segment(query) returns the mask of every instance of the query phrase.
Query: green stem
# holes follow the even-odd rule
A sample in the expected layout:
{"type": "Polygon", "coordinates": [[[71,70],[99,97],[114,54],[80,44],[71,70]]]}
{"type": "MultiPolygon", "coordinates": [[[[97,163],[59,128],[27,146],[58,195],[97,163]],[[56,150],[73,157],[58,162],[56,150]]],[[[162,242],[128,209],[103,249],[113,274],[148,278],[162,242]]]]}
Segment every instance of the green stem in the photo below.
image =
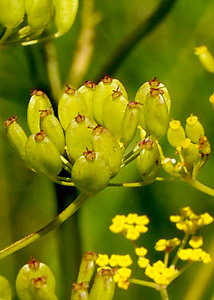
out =
{"type": "Polygon", "coordinates": [[[140,41],[144,38],[150,33],[161,23],[171,10],[173,6],[176,2],[176,0],[163,0],[151,16],[150,16],[145,20],[143,20],[141,24],[130,33],[127,38],[125,38],[121,45],[119,45],[117,49],[113,51],[113,55],[112,56],[101,71],[96,81],[96,82],[100,80],[105,74],[113,75],[122,64],[126,58],[137,44],[140,41]]]}
{"type": "Polygon", "coordinates": [[[214,197],[214,189],[210,188],[203,184],[198,181],[197,180],[190,177],[186,177],[185,179],[184,177],[184,181],[185,181],[192,186],[198,190],[204,193],[213,197],[214,197]]]}
{"type": "Polygon", "coordinates": [[[75,186],[73,182],[71,180],[69,177],[70,180],[67,179],[69,178],[64,177],[66,178],[58,176],[56,177],[51,178],[49,179],[55,183],[60,184],[58,185],[69,186],[71,187],[75,186]]]}
{"type": "Polygon", "coordinates": [[[157,285],[153,282],[145,281],[146,280],[141,280],[133,278],[131,278],[128,280],[132,283],[143,286],[150,287],[156,289],[157,289],[157,285]]]}
{"type": "Polygon", "coordinates": [[[161,295],[161,299],[164,300],[169,300],[169,299],[166,287],[164,288],[159,289],[161,295]]]}
{"type": "Polygon", "coordinates": [[[181,243],[179,248],[178,249],[174,258],[171,264],[171,266],[176,266],[177,263],[179,259],[178,254],[178,252],[184,248],[187,242],[189,237],[189,233],[185,233],[184,237],[181,243]]]}
{"type": "Polygon", "coordinates": [[[177,181],[181,179],[175,178],[170,178],[156,177],[155,180],[151,181],[146,181],[132,182],[116,183],[109,183],[108,186],[117,187],[130,187],[128,188],[136,187],[140,187],[148,185],[154,182],[155,181],[177,181]]]}
{"type": "Polygon", "coordinates": [[[0,45],[4,44],[5,40],[9,37],[12,31],[12,29],[10,28],[6,28],[5,32],[4,33],[4,34],[0,40],[0,45]]]}
{"type": "Polygon", "coordinates": [[[64,222],[75,213],[88,198],[88,194],[84,193],[80,193],[80,195],[76,198],[74,202],[73,202],[64,210],[49,223],[47,225],[36,232],[29,235],[17,241],[9,246],[5,248],[0,251],[0,259],[12,254],[17,251],[23,248],[37,240],[48,233],[56,228],[64,222]]]}

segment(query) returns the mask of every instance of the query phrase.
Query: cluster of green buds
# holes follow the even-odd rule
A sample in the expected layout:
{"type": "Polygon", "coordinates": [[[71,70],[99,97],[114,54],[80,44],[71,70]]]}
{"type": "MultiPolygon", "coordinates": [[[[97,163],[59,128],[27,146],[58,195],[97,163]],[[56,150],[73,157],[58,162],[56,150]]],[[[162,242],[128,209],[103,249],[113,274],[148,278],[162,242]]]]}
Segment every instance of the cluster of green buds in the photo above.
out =
{"type": "Polygon", "coordinates": [[[78,0],[2,0],[0,3],[0,18],[1,38],[0,40],[1,44],[20,43],[24,45],[31,44],[37,41],[41,37],[48,36],[52,30],[54,34],[51,33],[54,37],[60,36],[67,32],[71,27],[76,17],[78,6],[78,0]]]}
{"type": "Polygon", "coordinates": [[[155,78],[143,84],[138,90],[134,101],[129,101],[126,90],[121,82],[106,75],[98,84],[88,81],[77,90],[69,86],[66,87],[59,100],[58,107],[58,118],[56,117],[51,103],[47,95],[41,90],[33,91],[27,108],[27,122],[32,135],[28,137],[17,121],[17,117],[13,116],[5,122],[6,131],[9,139],[14,147],[32,170],[47,176],[53,181],[62,185],[75,186],[82,191],[92,196],[105,188],[121,169],[131,162],[136,159],[139,172],[145,184],[153,182],[158,177],[158,173],[162,166],[165,171],[173,177],[180,178],[195,178],[201,168],[206,162],[210,152],[210,145],[204,133],[203,127],[196,116],[191,115],[187,119],[185,129],[181,126],[180,121],[176,120],[169,121],[169,116],[171,101],[166,87],[155,78]],[[166,134],[170,144],[176,148],[176,152],[179,156],[179,161],[176,165],[173,159],[165,157],[159,141],[166,134]],[[64,170],[68,173],[66,177],[64,170]]]}
{"type": "Polygon", "coordinates": [[[177,163],[172,159],[163,157],[162,161],[162,165],[165,171],[172,176],[177,177],[181,177],[186,175],[190,175],[191,177],[195,178],[201,168],[206,162],[211,151],[210,145],[206,136],[205,135],[204,129],[197,116],[191,114],[186,120],[186,124],[184,129],[179,120],[173,120],[169,122],[169,127],[167,133],[167,137],[169,144],[176,149],[176,154],[180,157],[177,163]]]}
{"type": "Polygon", "coordinates": [[[166,295],[161,299],[168,299],[167,294],[167,287],[190,266],[193,262],[202,262],[206,264],[210,262],[211,260],[210,254],[205,251],[200,247],[203,245],[203,237],[196,234],[198,229],[213,222],[213,217],[207,213],[197,215],[190,207],[185,207],[181,209],[179,215],[170,215],[170,221],[175,224],[178,230],[183,231],[184,235],[182,240],[176,237],[169,239],[161,238],[156,242],[154,247],[156,251],[164,253],[164,258],[152,263],[148,257],[148,250],[142,246],[139,247],[136,242],[139,238],[141,234],[147,232],[148,228],[146,226],[149,222],[149,218],[145,215],[140,216],[134,213],[131,213],[126,216],[124,215],[117,215],[113,218],[112,223],[109,228],[113,233],[121,235],[127,239],[132,241],[135,248],[135,253],[137,257],[137,263],[140,268],[145,270],[145,275],[151,280],[143,280],[132,277],[132,271],[130,267],[133,263],[133,261],[129,254],[125,255],[112,254],[110,257],[106,254],[99,254],[96,263],[100,268],[110,268],[114,274],[113,278],[118,287],[127,290],[130,284],[136,284],[153,288],[159,291],[162,295],[166,295]]]}
{"type": "MultiPolygon", "coordinates": [[[[54,275],[50,269],[46,264],[42,263],[35,259],[31,258],[26,265],[25,265],[20,269],[16,278],[16,291],[18,296],[20,300],[59,300],[55,294],[56,281],[54,275]]],[[[12,295],[10,287],[5,278],[0,281],[0,293],[1,299],[6,300],[12,300],[12,295]]]]}

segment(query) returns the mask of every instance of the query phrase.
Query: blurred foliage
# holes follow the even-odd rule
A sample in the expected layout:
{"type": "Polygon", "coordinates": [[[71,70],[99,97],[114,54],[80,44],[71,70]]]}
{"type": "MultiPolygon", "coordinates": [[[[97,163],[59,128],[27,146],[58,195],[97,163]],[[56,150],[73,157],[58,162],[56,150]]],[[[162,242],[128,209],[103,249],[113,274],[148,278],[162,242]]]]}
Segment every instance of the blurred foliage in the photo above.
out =
{"type": "MultiPolygon", "coordinates": [[[[76,278],[78,265],[82,254],[87,250],[103,253],[134,254],[133,246],[127,241],[114,236],[108,229],[112,217],[118,214],[133,212],[149,215],[150,220],[149,231],[140,241],[150,250],[151,260],[158,259],[157,254],[153,251],[156,240],[160,238],[171,238],[180,235],[169,221],[169,215],[177,213],[179,207],[190,206],[198,213],[208,212],[214,216],[214,202],[212,198],[196,190],[184,183],[167,183],[163,182],[136,189],[108,188],[95,197],[88,200],[78,213],[59,228],[34,244],[0,261],[1,275],[5,275],[13,285],[19,268],[27,261],[31,255],[49,265],[56,275],[57,283],[57,293],[60,299],[68,300],[72,283],[76,278]]],[[[184,123],[190,113],[197,115],[203,126],[213,149],[213,130],[214,126],[213,115],[208,99],[213,90],[213,75],[205,71],[194,54],[193,47],[205,44],[213,53],[214,49],[213,14],[214,10],[214,2],[210,0],[187,1],[179,0],[163,22],[141,41],[136,46],[114,75],[123,82],[131,100],[142,83],[155,77],[166,85],[172,97],[172,118],[179,119],[184,123]]],[[[0,248],[4,247],[27,234],[40,228],[46,224],[74,198],[77,192],[72,188],[55,186],[45,178],[29,171],[12,150],[4,134],[3,124],[0,128],[0,184],[1,198],[0,221],[0,248]]],[[[30,90],[37,88],[45,90],[49,96],[53,97],[48,76],[44,46],[40,44],[36,46],[4,48],[0,54],[0,118],[1,124],[12,115],[18,115],[20,123],[26,128],[26,111],[30,90]]],[[[94,52],[87,72],[82,81],[95,80],[108,60],[115,52],[117,47],[130,32],[157,7],[159,1],[134,0],[102,1],[94,0],[94,9],[101,14],[101,20],[96,26],[96,36],[94,42],[94,52]]],[[[81,25],[81,14],[82,2],[74,26],[66,35],[52,42],[56,48],[56,52],[62,83],[65,85],[81,25]]],[[[184,299],[189,287],[193,285],[195,279],[202,270],[201,264],[196,264],[170,286],[169,293],[173,300],[184,299]]],[[[115,299],[159,299],[159,294],[152,289],[131,285],[128,291],[116,290],[115,299]]],[[[199,175],[201,181],[211,187],[213,186],[213,173],[214,157],[212,152],[208,162],[199,175]]],[[[131,181],[141,179],[134,162],[116,177],[117,181],[131,181]]],[[[213,270],[210,270],[210,277],[205,284],[201,295],[198,291],[197,299],[210,299],[213,292],[213,270]]],[[[213,241],[213,224],[204,231],[207,250],[213,241]]],[[[166,154],[173,154],[173,150],[163,137],[161,142],[166,154]]],[[[134,273],[140,277],[144,273],[135,268],[134,273]]]]}

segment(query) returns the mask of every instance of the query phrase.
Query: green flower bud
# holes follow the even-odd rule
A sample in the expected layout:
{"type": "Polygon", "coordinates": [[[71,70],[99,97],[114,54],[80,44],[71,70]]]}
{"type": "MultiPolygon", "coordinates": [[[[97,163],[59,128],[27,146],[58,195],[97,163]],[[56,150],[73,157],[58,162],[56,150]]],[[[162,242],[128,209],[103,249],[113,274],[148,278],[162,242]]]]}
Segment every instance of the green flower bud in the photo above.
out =
{"type": "Polygon", "coordinates": [[[72,169],[72,179],[77,188],[92,196],[104,189],[107,186],[110,179],[110,168],[108,162],[97,152],[87,150],[87,151],[83,153],[83,156],[79,157],[75,162],[72,169]]]}
{"type": "Polygon", "coordinates": [[[44,110],[48,109],[52,106],[50,101],[46,94],[42,91],[40,90],[34,90],[30,99],[27,110],[27,120],[29,128],[32,134],[35,134],[41,131],[40,123],[40,112],[44,110]]]}
{"type": "Polygon", "coordinates": [[[155,141],[151,137],[147,137],[149,138],[145,139],[139,143],[139,147],[141,148],[141,151],[137,161],[138,168],[142,178],[145,180],[154,180],[160,168],[160,153],[157,145],[155,141]]]}
{"type": "Polygon", "coordinates": [[[116,139],[109,130],[99,125],[93,129],[92,133],[94,138],[93,141],[93,147],[94,151],[99,152],[109,163],[112,178],[114,176],[119,172],[122,158],[122,151],[116,139]]]}
{"type": "Polygon", "coordinates": [[[49,107],[49,109],[43,111],[42,110],[40,115],[41,119],[41,129],[46,133],[48,137],[56,146],[60,154],[63,154],[65,150],[65,139],[63,130],[59,121],[52,113],[52,111],[49,107]]]}
{"type": "Polygon", "coordinates": [[[151,89],[159,89],[163,99],[167,107],[168,114],[170,113],[171,103],[171,101],[169,93],[166,87],[155,78],[153,80],[146,82],[143,84],[141,86],[138,90],[135,97],[135,101],[136,101],[142,104],[142,105],[139,116],[139,123],[143,128],[146,126],[145,124],[144,105],[147,95],[150,93],[151,89]]]}
{"type": "Polygon", "coordinates": [[[177,162],[179,163],[175,164],[175,161],[176,163],[175,159],[167,158],[164,157],[161,162],[161,164],[165,172],[171,175],[172,177],[179,178],[181,177],[181,173],[183,169],[183,166],[181,162],[177,162]]]}
{"type": "Polygon", "coordinates": [[[73,24],[76,17],[77,12],[78,8],[79,2],[78,0],[53,0],[54,5],[55,9],[55,23],[58,31],[55,36],[59,36],[65,33],[70,29],[73,24]]]}
{"type": "Polygon", "coordinates": [[[189,115],[191,116],[186,119],[186,124],[185,129],[187,136],[193,143],[198,143],[200,138],[200,137],[204,136],[204,129],[202,125],[198,120],[198,117],[193,115],[189,115]]]}
{"type": "Polygon", "coordinates": [[[102,268],[102,269],[98,271],[95,278],[94,283],[90,292],[90,296],[89,299],[92,300],[112,300],[114,295],[115,289],[115,283],[113,279],[114,273],[112,269],[108,268],[102,268]]]}
{"type": "Polygon", "coordinates": [[[16,289],[18,296],[20,300],[34,300],[32,297],[32,293],[30,290],[31,280],[37,278],[44,278],[45,280],[46,285],[48,286],[50,290],[54,292],[56,283],[55,278],[52,272],[48,266],[42,263],[41,263],[33,258],[31,258],[29,262],[21,268],[17,276],[16,281],[16,289]]]}
{"type": "Polygon", "coordinates": [[[10,142],[13,147],[21,157],[24,161],[25,159],[25,146],[27,141],[27,137],[24,131],[21,126],[17,123],[17,118],[18,117],[14,116],[10,118],[4,123],[4,124],[6,128],[6,133],[8,138],[10,142]]]}
{"type": "MultiPolygon", "coordinates": [[[[147,133],[148,134],[153,136],[157,138],[157,139],[163,137],[167,131],[168,127],[168,123],[169,119],[168,114],[168,108],[164,99],[162,95],[161,89],[151,89],[149,93],[147,94],[145,102],[143,106],[143,110],[142,108],[139,114],[144,113],[144,119],[145,123],[143,128],[144,128],[147,133]]],[[[139,125],[143,126],[143,123],[139,125]]]]}
{"type": "Polygon", "coordinates": [[[60,122],[64,130],[66,130],[71,121],[75,118],[78,114],[85,115],[87,114],[87,110],[85,102],[83,97],[80,92],[79,92],[72,88],[68,86],[67,87],[65,91],[59,101],[58,110],[58,114],[60,122]]]}
{"type": "Polygon", "coordinates": [[[181,145],[182,139],[183,141],[186,137],[184,129],[181,124],[179,120],[173,120],[169,122],[169,127],[167,133],[167,138],[170,145],[176,148],[181,145]]]}
{"type": "Polygon", "coordinates": [[[96,253],[92,252],[86,252],[83,256],[80,266],[77,281],[77,283],[87,282],[89,283],[94,273],[95,267],[95,262],[98,257],[96,253]]]}
{"type": "Polygon", "coordinates": [[[45,29],[52,17],[53,13],[53,0],[25,0],[25,9],[27,16],[27,21],[29,26],[34,30],[36,30],[45,29]]]}
{"type": "Polygon", "coordinates": [[[122,138],[121,140],[125,147],[131,142],[135,135],[139,120],[139,111],[141,107],[141,104],[137,102],[129,102],[127,105],[123,118],[121,126],[122,126],[122,138]]]}
{"type": "Polygon", "coordinates": [[[96,87],[96,84],[94,82],[90,81],[86,81],[84,85],[79,88],[78,91],[82,94],[85,101],[85,102],[87,109],[87,114],[86,116],[91,119],[93,119],[93,108],[92,103],[93,105],[93,99],[96,87]]]}
{"type": "Polygon", "coordinates": [[[31,279],[29,285],[29,293],[31,297],[32,300],[58,300],[54,292],[47,283],[47,277],[45,276],[39,276],[41,277],[31,279]]]}
{"type": "Polygon", "coordinates": [[[108,96],[105,100],[103,104],[103,116],[104,126],[110,130],[115,136],[119,140],[122,136],[122,122],[123,118],[128,102],[127,98],[125,98],[123,94],[118,90],[117,90],[113,92],[113,94],[108,96]]]}
{"type": "Polygon", "coordinates": [[[42,130],[40,132],[34,135],[31,135],[28,139],[26,143],[25,151],[26,153],[26,159],[30,166],[31,167],[36,171],[45,175],[49,177],[53,177],[57,175],[61,172],[62,168],[62,164],[59,151],[58,150],[54,143],[47,137],[46,133],[42,130]]]}
{"type": "Polygon", "coordinates": [[[201,46],[199,47],[195,47],[195,53],[198,57],[201,63],[208,72],[214,73],[214,60],[213,56],[210,52],[206,46],[201,46]]]}
{"type": "Polygon", "coordinates": [[[93,114],[95,119],[98,124],[103,126],[104,125],[103,118],[103,104],[105,100],[108,96],[112,95],[113,91],[117,90],[121,91],[125,98],[128,98],[126,91],[124,87],[120,81],[111,77],[107,76],[105,76],[98,84],[95,91],[93,101],[93,114]]]}
{"type": "Polygon", "coordinates": [[[187,138],[181,142],[181,154],[185,162],[189,164],[192,164],[198,160],[199,156],[199,150],[197,146],[195,144],[191,143],[191,140],[187,138]]]}
{"type": "Polygon", "coordinates": [[[25,12],[24,4],[24,0],[1,0],[0,3],[0,24],[1,24],[7,28],[12,29],[18,26],[23,20],[25,12]]]}
{"type": "Polygon", "coordinates": [[[75,119],[70,122],[70,124],[67,129],[65,134],[66,144],[69,158],[72,162],[74,161],[81,156],[86,149],[91,149],[92,147],[92,131],[93,129],[96,125],[96,123],[82,115],[79,114],[75,119]]]}
{"type": "Polygon", "coordinates": [[[1,276],[0,277],[0,299],[3,300],[11,300],[12,298],[12,290],[9,282],[5,277],[1,276]]]}
{"type": "Polygon", "coordinates": [[[88,290],[89,286],[87,282],[82,282],[78,283],[74,283],[73,286],[72,291],[71,300],[88,300],[89,298],[88,290]]]}
{"type": "Polygon", "coordinates": [[[204,136],[200,138],[199,141],[198,146],[200,151],[202,155],[206,155],[207,156],[209,155],[211,151],[211,147],[209,142],[206,136],[204,136]]]}

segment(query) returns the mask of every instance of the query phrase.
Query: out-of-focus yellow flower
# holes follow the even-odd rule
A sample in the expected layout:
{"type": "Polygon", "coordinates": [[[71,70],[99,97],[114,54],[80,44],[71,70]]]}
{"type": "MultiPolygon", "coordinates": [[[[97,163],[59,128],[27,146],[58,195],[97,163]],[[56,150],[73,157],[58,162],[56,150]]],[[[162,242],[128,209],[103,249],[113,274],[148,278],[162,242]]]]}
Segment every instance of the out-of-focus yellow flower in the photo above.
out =
{"type": "Polygon", "coordinates": [[[198,248],[202,246],[203,244],[203,237],[201,236],[192,236],[189,242],[189,245],[193,248],[198,248]]]}
{"type": "Polygon", "coordinates": [[[96,261],[96,264],[101,267],[106,266],[109,264],[109,258],[107,254],[98,254],[98,257],[96,261]]]}

